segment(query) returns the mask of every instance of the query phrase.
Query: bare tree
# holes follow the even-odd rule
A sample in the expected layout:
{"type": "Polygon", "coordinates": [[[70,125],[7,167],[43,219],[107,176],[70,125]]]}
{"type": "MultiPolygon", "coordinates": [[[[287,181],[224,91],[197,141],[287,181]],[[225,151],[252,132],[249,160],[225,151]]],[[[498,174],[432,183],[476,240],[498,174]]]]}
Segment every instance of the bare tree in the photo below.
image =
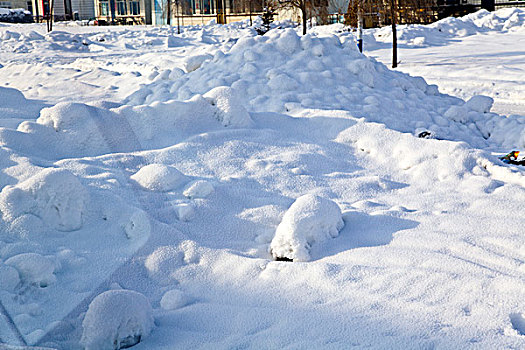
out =
{"type": "Polygon", "coordinates": [[[301,13],[302,29],[302,34],[305,35],[307,31],[307,21],[309,18],[309,10],[312,6],[311,5],[311,0],[276,0],[273,4],[272,8],[277,9],[288,10],[292,11],[299,10],[301,13]]]}

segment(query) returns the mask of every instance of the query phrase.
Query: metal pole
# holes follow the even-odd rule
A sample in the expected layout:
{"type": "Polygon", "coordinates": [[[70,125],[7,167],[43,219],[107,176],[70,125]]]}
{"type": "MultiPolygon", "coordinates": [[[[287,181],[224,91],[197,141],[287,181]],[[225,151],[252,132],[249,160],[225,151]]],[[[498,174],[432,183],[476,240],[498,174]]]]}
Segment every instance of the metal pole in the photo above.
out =
{"type": "Polygon", "coordinates": [[[360,0],[358,3],[358,34],[357,43],[359,51],[362,53],[363,51],[363,41],[362,36],[363,24],[362,5],[360,0]]]}

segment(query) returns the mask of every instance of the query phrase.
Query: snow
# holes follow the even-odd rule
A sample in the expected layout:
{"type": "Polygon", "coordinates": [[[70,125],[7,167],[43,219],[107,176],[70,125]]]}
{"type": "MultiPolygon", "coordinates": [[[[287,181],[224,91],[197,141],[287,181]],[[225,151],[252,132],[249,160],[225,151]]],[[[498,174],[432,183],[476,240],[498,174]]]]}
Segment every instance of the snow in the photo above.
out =
{"type": "Polygon", "coordinates": [[[164,192],[172,190],[184,184],[187,180],[185,176],[179,170],[172,166],[168,166],[161,164],[150,164],[143,167],[135,174],[130,177],[144,188],[153,191],[159,191],[164,192]]]}
{"type": "Polygon", "coordinates": [[[165,293],[162,297],[160,302],[160,306],[165,310],[173,310],[178,309],[188,304],[189,301],[188,298],[182,291],[174,289],[175,290],[170,290],[165,293]]]}
{"type": "Polygon", "coordinates": [[[313,244],[317,244],[321,243],[328,238],[335,238],[344,225],[340,208],[336,203],[327,199],[317,196],[308,194],[298,198],[286,212],[283,217],[283,219],[277,228],[273,239],[270,245],[270,251],[275,259],[280,259],[284,258],[295,261],[306,261],[310,260],[310,256],[309,251],[313,244]]]}
{"type": "Polygon", "coordinates": [[[13,292],[20,282],[20,277],[18,271],[13,267],[2,263],[0,266],[0,281],[2,282],[0,286],[1,289],[6,291],[13,292]]]}
{"type": "Polygon", "coordinates": [[[34,253],[24,253],[13,256],[5,261],[5,265],[14,267],[17,270],[22,282],[28,284],[35,284],[40,287],[44,288],[56,281],[54,273],[57,267],[55,261],[51,258],[34,253]]]}
{"type": "Polygon", "coordinates": [[[50,226],[60,231],[73,231],[81,228],[88,201],[88,193],[76,176],[66,169],[47,168],[42,170],[35,175],[15,186],[5,186],[0,193],[0,208],[6,221],[13,221],[24,214],[32,214],[37,216],[50,226]]]}
{"type": "Polygon", "coordinates": [[[153,311],[146,297],[139,293],[127,290],[111,290],[98,295],[90,304],[82,324],[83,330],[81,343],[86,350],[97,349],[103,350],[108,349],[119,349],[128,347],[137,343],[149,335],[154,326],[153,311]]]}
{"type": "Polygon", "coordinates": [[[214,188],[212,184],[207,181],[203,180],[198,180],[189,184],[187,188],[185,189],[183,193],[185,197],[192,198],[205,198],[209,196],[210,194],[214,192],[214,188]]]}
{"type": "Polygon", "coordinates": [[[512,150],[525,150],[524,64],[521,44],[525,39],[524,10],[506,9],[490,13],[485,11],[424,26],[399,26],[400,68],[390,70],[390,28],[365,30],[365,56],[357,51],[354,34],[341,25],[315,26],[303,37],[291,21],[278,23],[262,37],[246,21],[227,25],[184,26],[180,35],[171,27],[124,26],[92,27],[56,23],[56,30],[47,35],[44,24],[0,24],[0,344],[61,349],[98,348],[130,345],[140,339],[133,349],[332,348],[415,349],[524,348],[524,228],[525,169],[497,159],[512,150]]]}

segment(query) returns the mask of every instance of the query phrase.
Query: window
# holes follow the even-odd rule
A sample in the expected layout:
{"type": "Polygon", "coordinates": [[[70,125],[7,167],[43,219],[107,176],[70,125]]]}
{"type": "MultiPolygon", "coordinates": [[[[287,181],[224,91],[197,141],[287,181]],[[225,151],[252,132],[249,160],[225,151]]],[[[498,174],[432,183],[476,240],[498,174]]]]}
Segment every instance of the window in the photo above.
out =
{"type": "Polygon", "coordinates": [[[99,15],[102,16],[109,16],[109,5],[107,1],[101,1],[100,4],[100,8],[99,15]]]}
{"type": "Polygon", "coordinates": [[[118,1],[117,4],[117,14],[120,15],[126,15],[127,13],[127,9],[126,2],[124,1],[118,1]]]}
{"type": "Polygon", "coordinates": [[[130,6],[130,10],[132,15],[140,15],[140,3],[137,1],[131,1],[130,6]]]}

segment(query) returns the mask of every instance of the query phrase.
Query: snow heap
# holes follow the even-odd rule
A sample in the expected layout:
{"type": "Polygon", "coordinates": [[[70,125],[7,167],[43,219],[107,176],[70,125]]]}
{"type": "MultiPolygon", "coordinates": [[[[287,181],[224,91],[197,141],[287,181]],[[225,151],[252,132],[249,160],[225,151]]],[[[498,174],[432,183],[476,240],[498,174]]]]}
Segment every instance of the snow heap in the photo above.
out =
{"type": "Polygon", "coordinates": [[[312,194],[308,194],[298,198],[286,212],[281,222],[277,228],[273,239],[270,246],[270,251],[275,259],[287,259],[295,261],[306,261],[310,260],[309,251],[313,243],[320,243],[327,239],[336,237],[344,225],[340,208],[335,202],[312,194]]]}
{"type": "Polygon", "coordinates": [[[209,92],[205,97],[198,95],[187,101],[171,101],[164,103],[154,103],[149,106],[125,106],[109,109],[96,107],[80,103],[60,103],[52,107],[44,108],[36,121],[24,121],[15,129],[0,128],[0,145],[26,153],[37,153],[46,159],[60,159],[68,157],[78,157],[99,155],[114,152],[124,152],[170,146],[190,136],[227,127],[232,128],[245,128],[255,126],[249,114],[244,108],[237,94],[232,88],[223,87],[209,92]]]}
{"type": "Polygon", "coordinates": [[[0,127],[16,127],[23,119],[36,119],[40,110],[45,106],[37,101],[26,99],[20,91],[12,88],[0,87],[0,127]]]}
{"type": "MultiPolygon", "coordinates": [[[[13,267],[18,271],[18,274],[22,283],[34,285],[41,287],[45,287],[57,281],[54,273],[58,267],[55,259],[35,253],[24,253],[13,256],[5,261],[5,265],[13,267]]],[[[15,276],[11,276],[12,282],[7,280],[8,284],[13,284],[16,280],[15,276]]]]}
{"type": "Polygon", "coordinates": [[[189,180],[185,177],[179,170],[172,166],[168,166],[161,164],[150,164],[143,167],[135,174],[131,176],[131,179],[135,181],[144,188],[153,191],[157,191],[166,192],[177,188],[189,180]]]}
{"type": "Polygon", "coordinates": [[[218,95],[210,101],[219,108],[218,118],[223,124],[241,127],[251,127],[252,123],[235,96],[225,86],[229,86],[236,92],[242,92],[248,112],[262,112],[269,111],[294,114],[307,109],[342,109],[366,120],[380,122],[395,130],[412,133],[417,129],[429,130],[439,138],[468,141],[473,146],[482,147],[486,145],[485,139],[494,133],[493,129],[500,126],[492,120],[502,120],[500,116],[490,112],[485,102],[482,108],[476,107],[480,102],[474,102],[465,107],[465,114],[459,118],[445,114],[451,106],[462,107],[466,102],[450,96],[439,94],[436,86],[427,84],[423,78],[410,76],[387,69],[384,65],[359,53],[356,48],[353,36],[343,33],[339,36],[319,34],[310,34],[300,37],[291,29],[271,31],[265,36],[246,36],[241,38],[226,52],[218,51],[211,60],[204,61],[199,69],[180,76],[177,80],[159,80],[147,85],[128,97],[127,102],[134,105],[149,104],[155,101],[186,100],[203,95],[206,99],[218,95]]]}
{"type": "Polygon", "coordinates": [[[0,22],[19,23],[33,23],[33,18],[31,12],[20,8],[18,9],[10,9],[0,8],[0,22]]]}
{"type": "Polygon", "coordinates": [[[217,107],[216,119],[224,126],[230,126],[240,128],[249,128],[255,125],[246,109],[244,107],[244,103],[238,95],[236,91],[229,87],[223,86],[212,89],[202,96],[212,104],[212,105],[217,107]]]}
{"type": "Polygon", "coordinates": [[[123,349],[135,345],[145,337],[149,335],[154,326],[153,312],[150,304],[147,298],[143,295],[137,292],[128,290],[110,290],[99,295],[91,302],[85,316],[82,324],[83,330],[81,341],[86,350],[106,350],[123,349]]]}
{"type": "Polygon", "coordinates": [[[81,228],[89,197],[88,193],[76,176],[66,169],[47,168],[42,170],[34,176],[14,186],[5,186],[0,193],[0,208],[6,221],[12,221],[23,215],[30,214],[35,215],[40,218],[51,227],[60,231],[73,231],[81,228]]]}
{"type": "MultiPolygon", "coordinates": [[[[398,44],[416,47],[420,47],[432,45],[443,45],[449,40],[455,37],[464,37],[492,31],[504,32],[525,29],[525,10],[517,8],[508,8],[492,12],[483,9],[471,14],[461,17],[448,17],[428,25],[420,25],[414,24],[397,26],[398,44]]],[[[374,41],[386,43],[390,43],[392,39],[390,27],[384,27],[370,31],[365,38],[367,45],[375,45],[374,41]]]]}

